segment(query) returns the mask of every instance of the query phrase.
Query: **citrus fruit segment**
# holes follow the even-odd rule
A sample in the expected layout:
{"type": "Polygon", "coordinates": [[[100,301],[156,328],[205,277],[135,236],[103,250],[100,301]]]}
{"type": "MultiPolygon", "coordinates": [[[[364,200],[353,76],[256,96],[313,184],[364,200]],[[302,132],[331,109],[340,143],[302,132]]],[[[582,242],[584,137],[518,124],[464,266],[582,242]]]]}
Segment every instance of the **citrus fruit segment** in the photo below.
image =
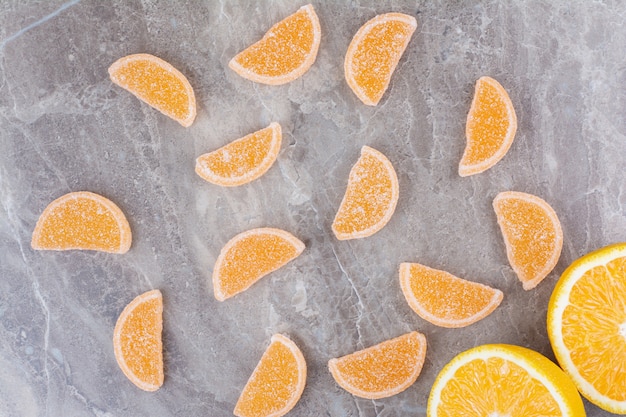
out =
{"type": "Polygon", "coordinates": [[[204,154],[197,158],[195,170],[198,175],[207,181],[222,186],[239,186],[255,180],[264,174],[272,165],[276,159],[281,146],[282,137],[280,124],[272,122],[268,127],[240,138],[212,152],[204,154]]]}
{"type": "Polygon", "coordinates": [[[163,305],[161,292],[157,290],[152,290],[138,296],[129,304],[125,307],[118,319],[114,330],[113,343],[115,357],[119,366],[128,379],[143,391],[156,391],[163,383],[164,375],[163,370],[162,335],[162,319],[163,305]]]}
{"type": "Polygon", "coordinates": [[[246,290],[261,278],[283,266],[301,254],[305,247],[304,243],[286,231],[273,228],[258,228],[241,233],[232,238],[221,251],[214,267],[213,276],[214,295],[217,300],[222,301],[246,290]]]}
{"type": "Polygon", "coordinates": [[[138,98],[159,111],[180,123],[183,127],[189,127],[194,121],[196,114],[196,104],[194,92],[186,77],[166,61],[149,54],[134,54],[120,58],[110,66],[108,71],[112,82],[127,90],[138,98]]]}
{"type": "Polygon", "coordinates": [[[306,383],[307,369],[305,360],[300,350],[293,341],[281,334],[272,335],[270,346],[265,351],[243,390],[235,406],[234,414],[239,417],[277,417],[285,415],[295,406],[302,394],[306,383]]]}
{"type": "Polygon", "coordinates": [[[463,327],[476,322],[487,316],[497,308],[503,299],[503,293],[499,290],[484,285],[459,278],[447,272],[430,268],[416,263],[402,263],[399,271],[401,289],[410,307],[423,319],[433,324],[444,327],[453,328],[463,327]]]}
{"type": "Polygon", "coordinates": [[[541,354],[523,347],[501,344],[479,346],[461,353],[454,358],[441,370],[432,387],[427,406],[427,417],[518,417],[539,416],[562,417],[585,417],[585,412],[582,400],[570,379],[559,367],[541,354]]]}
{"type": "Polygon", "coordinates": [[[392,75],[410,40],[417,26],[416,19],[412,16],[399,13],[388,13],[374,17],[363,25],[357,32],[351,42],[347,51],[344,64],[345,77],[348,84],[353,91],[364,104],[372,106],[377,105],[387,89],[392,75]]]}
{"type": "Polygon", "coordinates": [[[559,364],[570,376],[581,393],[590,401],[605,410],[619,414],[626,414],[626,242],[608,246],[588,254],[573,262],[562,274],[553,292],[548,306],[547,329],[552,347],[559,364]]]}
{"type": "Polygon", "coordinates": [[[476,81],[475,92],[467,118],[466,129],[466,147],[459,166],[459,175],[463,177],[480,173],[495,165],[506,154],[514,140],[517,127],[517,119],[513,105],[505,89],[494,79],[485,76],[476,81]]]}
{"type": "Polygon", "coordinates": [[[367,146],[363,146],[360,157],[350,172],[346,191],[332,225],[332,229],[337,239],[342,240],[361,238],[373,235],[387,224],[395,210],[399,195],[399,185],[396,173],[390,161],[380,152],[367,146]]]}
{"type": "Polygon", "coordinates": [[[33,232],[31,245],[34,249],[43,250],[92,250],[123,254],[130,249],[132,237],[130,227],[124,214],[119,207],[105,197],[89,192],[84,191],[69,193],[51,202],[41,214],[33,232]]]}
{"type": "Polygon", "coordinates": [[[389,397],[402,392],[415,382],[420,373],[424,363],[427,346],[425,336],[420,333],[414,331],[342,357],[331,359],[328,364],[330,372],[337,383],[344,389],[354,395],[369,399],[377,399],[389,397]]]}
{"type": "Polygon", "coordinates": [[[270,28],[263,38],[236,55],[229,63],[229,67],[242,77],[255,82],[271,85],[278,85],[290,82],[303,75],[314,63],[317,55],[321,36],[321,31],[319,21],[312,5],[310,4],[300,8],[297,12],[280,21],[270,28]]]}
{"type": "Polygon", "coordinates": [[[539,197],[526,193],[509,191],[498,194],[494,200],[493,205],[504,240],[508,259],[511,266],[522,283],[525,290],[530,290],[536,286],[551,272],[558,262],[561,253],[563,242],[563,235],[559,219],[550,205],[539,197]]]}

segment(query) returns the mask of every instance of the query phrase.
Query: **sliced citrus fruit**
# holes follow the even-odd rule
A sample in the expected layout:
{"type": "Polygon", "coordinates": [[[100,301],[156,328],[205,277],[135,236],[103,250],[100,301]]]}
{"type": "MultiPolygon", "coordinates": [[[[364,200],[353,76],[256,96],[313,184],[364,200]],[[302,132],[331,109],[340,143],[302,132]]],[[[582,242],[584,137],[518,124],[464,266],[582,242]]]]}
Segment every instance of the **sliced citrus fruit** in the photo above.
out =
{"type": "Polygon", "coordinates": [[[456,356],[440,371],[431,389],[427,407],[427,417],[525,417],[534,416],[567,417],[585,417],[585,412],[582,400],[571,380],[559,367],[541,354],[523,347],[501,344],[479,346],[468,350],[456,356]]]}
{"type": "Polygon", "coordinates": [[[272,122],[268,127],[238,139],[212,152],[204,154],[197,158],[195,172],[206,181],[223,186],[239,186],[255,180],[264,174],[272,165],[276,159],[281,146],[282,137],[280,124],[272,122]]]}
{"type": "Polygon", "coordinates": [[[295,406],[302,394],[306,383],[307,369],[305,360],[300,350],[293,341],[281,334],[276,334],[271,337],[271,342],[249,379],[240,396],[234,410],[235,415],[241,417],[277,417],[285,415],[295,406]]]}
{"type": "Polygon", "coordinates": [[[127,90],[141,100],[178,122],[185,127],[189,127],[194,121],[196,114],[196,104],[194,92],[186,77],[179,71],[164,60],[149,54],[134,54],[120,58],[110,66],[108,71],[112,82],[127,90]]]}
{"type": "Polygon", "coordinates": [[[314,63],[317,55],[321,36],[321,31],[319,21],[313,6],[309,4],[300,8],[297,12],[280,21],[270,28],[263,38],[236,55],[229,63],[229,67],[242,77],[255,82],[271,85],[278,85],[290,82],[303,75],[314,63]]]}
{"type": "Polygon", "coordinates": [[[399,187],[397,175],[390,161],[380,152],[365,145],[361,151],[361,156],[351,170],[349,176],[347,189],[332,225],[333,232],[339,240],[361,238],[373,235],[387,224],[395,210],[399,195],[399,187]]]}
{"type": "Polygon", "coordinates": [[[141,389],[147,391],[156,391],[163,383],[164,376],[163,369],[162,338],[162,319],[163,305],[161,292],[157,290],[152,290],[138,296],[129,304],[125,307],[118,319],[114,330],[113,343],[115,357],[121,369],[128,379],[141,389]]]}
{"type": "Polygon", "coordinates": [[[283,266],[301,254],[305,247],[304,243],[286,231],[273,228],[258,228],[241,233],[232,238],[221,251],[214,267],[213,276],[214,295],[217,300],[223,301],[247,289],[261,278],[283,266]]]}
{"type": "Polygon", "coordinates": [[[345,77],[348,84],[353,91],[364,104],[372,106],[377,105],[387,89],[392,75],[410,40],[417,26],[416,19],[412,16],[399,13],[388,13],[374,17],[363,25],[357,32],[351,42],[347,51],[344,64],[345,77]]]}
{"type": "Polygon", "coordinates": [[[331,359],[328,364],[330,372],[337,383],[345,390],[356,396],[369,399],[377,399],[389,397],[404,391],[415,382],[420,373],[424,363],[427,346],[425,336],[420,333],[414,331],[342,357],[331,359]]]}
{"type": "Polygon", "coordinates": [[[32,235],[31,245],[34,249],[43,250],[94,250],[115,253],[125,253],[130,249],[132,237],[130,227],[123,212],[112,202],[103,196],[89,192],[84,191],[69,193],[55,200],[49,204],[40,216],[32,235]]]}
{"type": "Polygon", "coordinates": [[[590,401],[605,410],[619,414],[626,414],[626,242],[608,246],[588,254],[573,262],[563,273],[554,290],[548,306],[547,326],[549,338],[556,357],[561,366],[570,376],[581,393],[590,401]]]}
{"type": "Polygon", "coordinates": [[[431,323],[442,327],[455,328],[467,326],[484,318],[496,309],[504,298],[501,291],[482,284],[461,279],[445,271],[438,270],[416,263],[402,263],[399,271],[401,289],[410,307],[421,317],[431,323]]]}
{"type": "Polygon", "coordinates": [[[473,175],[484,171],[493,166],[504,157],[513,142],[517,127],[517,119],[513,105],[505,89],[494,79],[484,76],[476,82],[474,97],[467,117],[466,130],[466,147],[459,166],[459,175],[463,177],[473,175]]]}
{"type": "Polygon", "coordinates": [[[494,200],[493,205],[504,240],[508,259],[511,266],[522,283],[525,290],[530,290],[536,286],[551,272],[558,262],[561,253],[563,241],[563,234],[559,220],[555,212],[549,204],[539,197],[526,193],[509,191],[498,194],[494,200]]]}

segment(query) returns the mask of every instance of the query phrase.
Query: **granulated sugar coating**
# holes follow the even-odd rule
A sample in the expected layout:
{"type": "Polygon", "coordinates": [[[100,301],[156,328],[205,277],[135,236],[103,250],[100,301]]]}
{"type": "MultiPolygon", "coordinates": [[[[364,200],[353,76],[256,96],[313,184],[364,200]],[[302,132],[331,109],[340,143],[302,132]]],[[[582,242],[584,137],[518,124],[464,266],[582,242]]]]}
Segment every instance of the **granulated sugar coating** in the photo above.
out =
{"type": "Polygon", "coordinates": [[[94,250],[115,253],[125,253],[130,249],[132,238],[130,227],[123,212],[113,202],[102,196],[89,192],[73,192],[60,197],[49,204],[40,216],[32,235],[31,245],[34,249],[45,250],[94,250]]]}
{"type": "Polygon", "coordinates": [[[399,13],[387,13],[375,17],[362,26],[355,35],[349,46],[344,63],[344,70],[347,83],[357,96],[364,104],[375,106],[381,99],[388,87],[392,75],[410,40],[417,26],[416,19],[412,16],[399,13]]]}
{"type": "Polygon", "coordinates": [[[109,67],[110,78],[114,83],[127,90],[149,105],[175,120],[185,127],[189,127],[194,121],[196,114],[196,103],[193,89],[184,75],[167,62],[157,57],[147,54],[134,54],[119,59],[109,67]]]}
{"type": "Polygon", "coordinates": [[[305,360],[300,350],[293,341],[281,334],[276,334],[271,337],[271,342],[249,379],[238,400],[233,413],[239,417],[279,417],[289,412],[296,404],[302,395],[306,382],[307,369],[305,360]]]}
{"type": "Polygon", "coordinates": [[[277,157],[280,150],[282,139],[281,126],[277,123],[271,123],[268,127],[240,138],[212,152],[204,154],[197,158],[195,171],[200,177],[214,184],[225,186],[236,186],[248,183],[262,176],[273,164],[277,157]]]}
{"type": "Polygon", "coordinates": [[[262,39],[247,48],[235,56],[229,63],[229,67],[241,76],[252,81],[272,85],[284,84],[293,81],[305,73],[315,61],[320,43],[321,33],[319,21],[312,5],[309,4],[300,8],[297,12],[272,26],[262,39]]]}
{"type": "Polygon", "coordinates": [[[349,176],[347,189],[333,223],[332,228],[338,240],[343,240],[367,237],[372,235],[384,227],[393,215],[399,196],[399,187],[397,175],[390,161],[380,152],[365,145],[361,151],[361,156],[351,170],[349,176]]]}
{"type": "Polygon", "coordinates": [[[278,269],[301,254],[305,247],[304,243],[286,231],[270,228],[251,229],[239,234],[230,240],[221,251],[214,268],[213,279],[214,295],[217,300],[222,301],[247,289],[265,275],[278,269]]]}
{"type": "Polygon", "coordinates": [[[163,384],[164,376],[163,365],[162,340],[161,335],[163,326],[162,321],[163,304],[161,292],[157,290],[152,290],[137,297],[125,308],[119,317],[115,327],[113,341],[115,357],[123,373],[138,387],[147,391],[155,391],[163,384]]]}
{"type": "Polygon", "coordinates": [[[513,105],[506,91],[496,80],[486,76],[480,78],[476,83],[474,97],[467,117],[466,128],[466,147],[459,165],[459,175],[464,177],[482,172],[495,165],[507,152],[513,142],[517,127],[517,119],[513,105]]]}
{"type": "Polygon", "coordinates": [[[329,369],[336,382],[347,391],[362,398],[377,399],[388,397],[402,392],[415,382],[421,371],[425,358],[427,345],[425,336],[420,333],[414,331],[342,357],[329,360],[329,369]]]}
{"type": "Polygon", "coordinates": [[[522,283],[525,290],[530,290],[536,286],[551,272],[558,262],[561,253],[563,242],[563,235],[560,222],[555,212],[549,204],[540,198],[530,194],[510,191],[499,193],[493,201],[493,205],[504,240],[508,259],[511,266],[522,283]]]}
{"type": "Polygon", "coordinates": [[[499,306],[503,298],[503,292],[482,284],[461,279],[445,271],[437,270],[415,263],[402,263],[399,271],[401,289],[409,305],[419,316],[433,324],[444,327],[453,328],[464,327],[485,318],[499,306]]]}

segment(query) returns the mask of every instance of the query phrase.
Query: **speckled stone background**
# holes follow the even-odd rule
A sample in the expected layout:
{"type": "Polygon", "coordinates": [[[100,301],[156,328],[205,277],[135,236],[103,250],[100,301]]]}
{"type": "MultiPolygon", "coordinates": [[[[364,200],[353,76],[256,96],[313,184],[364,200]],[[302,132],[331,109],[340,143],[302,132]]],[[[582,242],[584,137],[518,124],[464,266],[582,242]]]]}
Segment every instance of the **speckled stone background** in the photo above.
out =
{"type": "MultiPolygon", "coordinates": [[[[310,371],[305,392],[291,416],[424,416],[429,390],[438,371],[457,353],[482,343],[504,342],[530,347],[553,359],[545,327],[547,302],[559,275],[571,261],[591,250],[626,239],[626,26],[626,1],[315,1],[323,33],[317,61],[303,77],[285,86],[260,86],[239,77],[226,66],[230,58],[304,3],[291,1],[89,1],[0,1],[0,416],[229,416],[241,390],[274,332],[286,333],[302,348],[310,371]],[[30,249],[30,236],[39,215],[49,202],[69,191],[93,191],[114,200],[128,216],[133,232],[133,248],[125,255],[75,251],[39,252],[30,249]],[[565,236],[562,256],[555,270],[534,290],[525,292],[510,268],[490,201],[503,189],[533,193],[547,200],[560,216],[565,236]],[[440,329],[426,322],[411,311],[398,288],[398,265],[405,261],[415,261],[502,289],[506,297],[489,318],[463,329],[440,329]],[[412,330],[424,332],[430,345],[419,381],[398,396],[374,401],[355,398],[337,386],[327,370],[327,361],[412,330]],[[389,10],[415,15],[419,25],[380,104],[373,108],[361,104],[343,79],[343,59],[352,36],[366,20],[389,10]],[[394,164],[400,180],[400,200],[389,225],[371,238],[339,242],[329,228],[345,189],[348,174],[364,144],[382,151],[394,164]],[[221,303],[214,299],[209,278],[221,247],[238,232],[261,226],[281,227],[302,239],[308,247],[300,257],[239,296],[221,303]],[[155,393],[141,392],[124,377],[115,361],[111,340],[115,320],[125,305],[137,295],[156,287],[164,293],[164,350],[166,373],[165,385],[155,393]],[[517,110],[519,129],[510,151],[493,169],[472,177],[460,179],[456,170],[465,145],[464,126],[476,79],[485,74],[498,79],[508,91],[517,110]],[[198,119],[187,130],[109,82],[107,67],[119,57],[138,52],[152,53],[172,63],[191,80],[198,102],[198,119]],[[260,179],[239,188],[218,188],[194,174],[194,158],[274,121],[283,125],[283,145],[276,164],[260,179]]],[[[586,402],[588,417],[610,415],[586,402]]]]}

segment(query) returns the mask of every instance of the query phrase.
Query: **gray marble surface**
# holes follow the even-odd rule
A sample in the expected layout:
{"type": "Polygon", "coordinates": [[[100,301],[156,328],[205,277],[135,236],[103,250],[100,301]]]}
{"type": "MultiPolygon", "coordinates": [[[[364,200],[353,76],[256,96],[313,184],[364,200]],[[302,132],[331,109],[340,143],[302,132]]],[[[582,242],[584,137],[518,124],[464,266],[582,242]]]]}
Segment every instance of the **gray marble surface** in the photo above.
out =
{"type": "MultiPolygon", "coordinates": [[[[545,327],[547,302],[560,273],[571,261],[591,250],[626,239],[626,58],[626,2],[620,1],[322,1],[314,2],[323,32],[317,62],[301,79],[283,86],[260,86],[238,76],[226,66],[230,58],[304,3],[289,1],[97,1],[0,1],[0,416],[227,416],[273,333],[286,333],[302,348],[310,371],[305,392],[291,416],[424,416],[429,390],[437,373],[454,355],[477,344],[503,342],[530,347],[553,359],[545,327]],[[125,256],[83,251],[39,252],[30,249],[30,236],[39,215],[49,202],[69,191],[90,190],[114,200],[127,215],[133,232],[133,246],[125,256]],[[509,265],[490,201],[502,190],[524,191],[543,197],[556,209],[564,228],[564,249],[557,267],[534,291],[524,291],[509,265]],[[501,306],[487,319],[463,329],[442,329],[429,324],[412,312],[401,294],[397,277],[399,262],[418,262],[502,289],[505,295],[501,306]],[[429,344],[425,366],[417,382],[398,396],[374,401],[355,398],[337,386],[327,370],[327,360],[415,329],[425,333],[429,344]],[[373,108],[361,104],[343,79],[343,57],[353,34],[367,19],[390,10],[416,15],[419,25],[381,103],[373,108]],[[368,239],[339,242],[329,228],[345,189],[348,172],[365,144],[386,153],[398,172],[401,193],[395,214],[384,229],[368,239]],[[214,299],[209,278],[221,247],[238,232],[260,226],[282,227],[305,241],[307,248],[299,258],[238,296],[222,303],[214,299]],[[141,392],[124,377],[115,361],[111,339],[116,317],[133,297],[154,287],[164,292],[165,385],[155,393],[141,392]],[[476,79],[485,74],[498,79],[509,92],[518,114],[518,133],[510,151],[494,168],[473,177],[460,178],[456,170],[465,145],[464,126],[476,79]],[[170,62],[190,78],[198,101],[198,119],[187,130],[109,82],[107,67],[119,57],[138,52],[152,53],[170,62]],[[243,187],[223,189],[203,181],[194,172],[194,158],[274,121],[283,125],[283,145],[276,164],[260,179],[243,187]]],[[[588,417],[610,415],[586,402],[588,417]]]]}

